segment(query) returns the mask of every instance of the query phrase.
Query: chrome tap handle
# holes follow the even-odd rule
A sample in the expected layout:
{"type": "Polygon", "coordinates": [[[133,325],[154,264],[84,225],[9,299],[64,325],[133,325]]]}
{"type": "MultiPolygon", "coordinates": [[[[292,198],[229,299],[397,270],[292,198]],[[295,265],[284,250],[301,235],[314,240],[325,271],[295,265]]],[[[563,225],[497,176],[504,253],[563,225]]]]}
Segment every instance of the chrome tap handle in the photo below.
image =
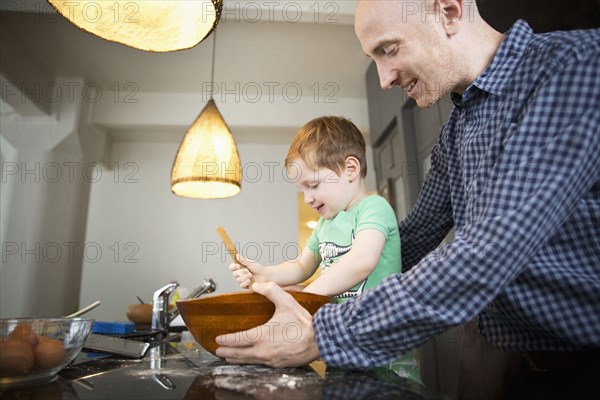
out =
{"type": "MultiPolygon", "coordinates": [[[[207,279],[204,279],[200,286],[199,286],[186,297],[184,300],[197,298],[204,294],[214,292],[216,288],[216,284],[211,277],[207,279]]],[[[179,311],[176,307],[176,309],[170,313],[168,319],[168,323],[172,322],[179,315],[179,311]]]]}
{"type": "Polygon", "coordinates": [[[216,287],[216,285],[212,278],[207,278],[209,279],[204,279],[201,285],[194,290],[187,298],[191,299],[192,298],[197,298],[206,293],[210,293],[215,291],[216,287]]]}
{"type": "Polygon", "coordinates": [[[166,331],[168,328],[169,315],[168,310],[168,304],[170,295],[178,285],[177,283],[171,283],[154,292],[152,310],[152,330],[166,331]]]}

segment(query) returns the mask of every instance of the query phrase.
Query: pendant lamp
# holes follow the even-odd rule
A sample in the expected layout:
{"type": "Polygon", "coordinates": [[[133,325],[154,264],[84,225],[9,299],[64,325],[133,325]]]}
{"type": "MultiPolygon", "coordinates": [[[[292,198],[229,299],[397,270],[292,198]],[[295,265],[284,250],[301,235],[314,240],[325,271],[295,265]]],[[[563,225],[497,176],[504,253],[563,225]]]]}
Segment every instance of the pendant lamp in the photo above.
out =
{"type": "Polygon", "coordinates": [[[186,133],[181,143],[172,168],[171,177],[171,189],[174,194],[183,197],[209,199],[231,197],[241,192],[242,170],[238,152],[232,134],[213,100],[215,51],[216,43],[216,30],[213,34],[213,53],[211,79],[211,93],[209,101],[186,133]]]}
{"type": "Polygon", "coordinates": [[[90,0],[47,0],[55,9],[68,20],[79,28],[107,40],[123,44],[140,50],[156,52],[167,52],[191,48],[208,36],[218,23],[222,10],[223,0],[169,0],[106,1],[90,0]]]}

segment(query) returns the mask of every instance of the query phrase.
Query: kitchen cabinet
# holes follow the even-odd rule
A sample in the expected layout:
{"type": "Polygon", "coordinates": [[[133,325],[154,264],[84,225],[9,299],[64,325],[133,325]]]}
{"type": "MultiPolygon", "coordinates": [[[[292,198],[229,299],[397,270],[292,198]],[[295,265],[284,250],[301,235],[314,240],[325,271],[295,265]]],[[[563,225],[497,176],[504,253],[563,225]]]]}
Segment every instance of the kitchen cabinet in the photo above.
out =
{"type": "Polygon", "coordinates": [[[384,133],[392,129],[397,122],[393,120],[397,117],[406,98],[402,90],[395,88],[388,90],[383,90],[380,85],[380,82],[375,63],[371,63],[367,71],[366,77],[367,85],[368,108],[370,117],[369,122],[371,138],[371,143],[376,144],[384,135],[384,133]]]}
{"type": "Polygon", "coordinates": [[[422,108],[416,107],[412,108],[415,127],[415,137],[417,145],[417,149],[419,160],[422,160],[429,155],[433,146],[439,135],[442,124],[440,117],[439,103],[438,105],[437,103],[430,108],[422,108]]]}
{"type": "Polygon", "coordinates": [[[374,159],[376,163],[376,171],[378,188],[386,187],[388,183],[388,179],[394,179],[402,175],[402,162],[401,158],[402,152],[401,135],[399,135],[397,127],[394,125],[388,137],[383,144],[374,149],[374,159]]]}
{"type": "Polygon", "coordinates": [[[381,89],[378,75],[375,63],[371,63],[366,75],[371,145],[373,149],[375,172],[378,192],[384,194],[394,208],[398,218],[403,218],[417,198],[419,183],[417,154],[415,148],[414,135],[406,135],[407,130],[412,130],[412,122],[402,115],[409,113],[414,102],[406,96],[405,92],[397,88],[386,90],[381,89]]]}
{"type": "MultiPolygon", "coordinates": [[[[441,129],[447,120],[453,105],[448,96],[431,107],[424,109],[417,107],[415,101],[397,92],[389,91],[387,95],[380,87],[376,69],[373,63],[368,70],[366,76],[371,136],[378,191],[388,199],[394,208],[399,221],[404,219],[417,200],[424,178],[424,169],[430,166],[430,152],[438,137],[441,129]]],[[[456,327],[449,330],[438,336],[431,339],[419,349],[421,364],[421,377],[426,386],[451,397],[455,397],[458,383],[458,353],[462,327],[456,327]]],[[[447,240],[453,239],[451,233],[447,240]]]]}
{"type": "Polygon", "coordinates": [[[373,146],[373,153],[377,183],[377,188],[380,193],[389,193],[386,197],[393,207],[399,220],[404,217],[416,201],[420,184],[419,167],[414,139],[405,135],[406,126],[398,124],[400,115],[406,111],[401,109],[400,113],[392,119],[390,126],[381,138],[377,146],[373,146]],[[402,201],[396,201],[400,197],[402,201]]]}

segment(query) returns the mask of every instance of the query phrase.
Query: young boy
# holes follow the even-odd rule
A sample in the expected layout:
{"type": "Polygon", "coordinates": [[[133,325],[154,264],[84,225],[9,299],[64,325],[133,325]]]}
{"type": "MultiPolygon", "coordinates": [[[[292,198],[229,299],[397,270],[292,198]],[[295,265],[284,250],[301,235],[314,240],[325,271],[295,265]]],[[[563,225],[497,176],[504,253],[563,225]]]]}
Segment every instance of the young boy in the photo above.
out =
{"type": "MultiPolygon", "coordinates": [[[[399,232],[394,211],[385,199],[378,195],[368,196],[364,180],[367,172],[365,142],[358,128],[349,120],[339,117],[322,117],[310,121],[302,127],[293,140],[285,161],[287,175],[304,194],[305,202],[319,213],[321,217],[298,260],[288,261],[278,265],[266,267],[240,256],[239,263],[229,265],[237,282],[244,288],[249,286],[251,276],[257,282],[272,281],[281,286],[295,285],[311,277],[320,265],[321,275],[306,287],[304,291],[324,295],[335,296],[338,303],[346,301],[377,285],[388,275],[400,272],[401,265],[399,232]]],[[[415,353],[409,353],[387,366],[400,375],[420,382],[418,359],[415,353]]]]}

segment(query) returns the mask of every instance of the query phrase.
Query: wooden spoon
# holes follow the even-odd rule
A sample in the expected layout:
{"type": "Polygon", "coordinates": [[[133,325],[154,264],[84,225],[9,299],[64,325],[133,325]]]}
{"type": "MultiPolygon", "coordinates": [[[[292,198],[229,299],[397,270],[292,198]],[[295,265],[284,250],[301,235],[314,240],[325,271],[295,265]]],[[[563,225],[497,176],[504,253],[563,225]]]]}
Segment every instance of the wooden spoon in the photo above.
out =
{"type": "MultiPolygon", "coordinates": [[[[217,229],[217,232],[221,238],[221,239],[225,245],[228,252],[230,256],[234,263],[243,265],[237,258],[238,252],[233,242],[223,227],[219,226],[217,229]]],[[[250,279],[250,284],[249,288],[251,288],[255,281],[252,276],[250,279]]]]}

